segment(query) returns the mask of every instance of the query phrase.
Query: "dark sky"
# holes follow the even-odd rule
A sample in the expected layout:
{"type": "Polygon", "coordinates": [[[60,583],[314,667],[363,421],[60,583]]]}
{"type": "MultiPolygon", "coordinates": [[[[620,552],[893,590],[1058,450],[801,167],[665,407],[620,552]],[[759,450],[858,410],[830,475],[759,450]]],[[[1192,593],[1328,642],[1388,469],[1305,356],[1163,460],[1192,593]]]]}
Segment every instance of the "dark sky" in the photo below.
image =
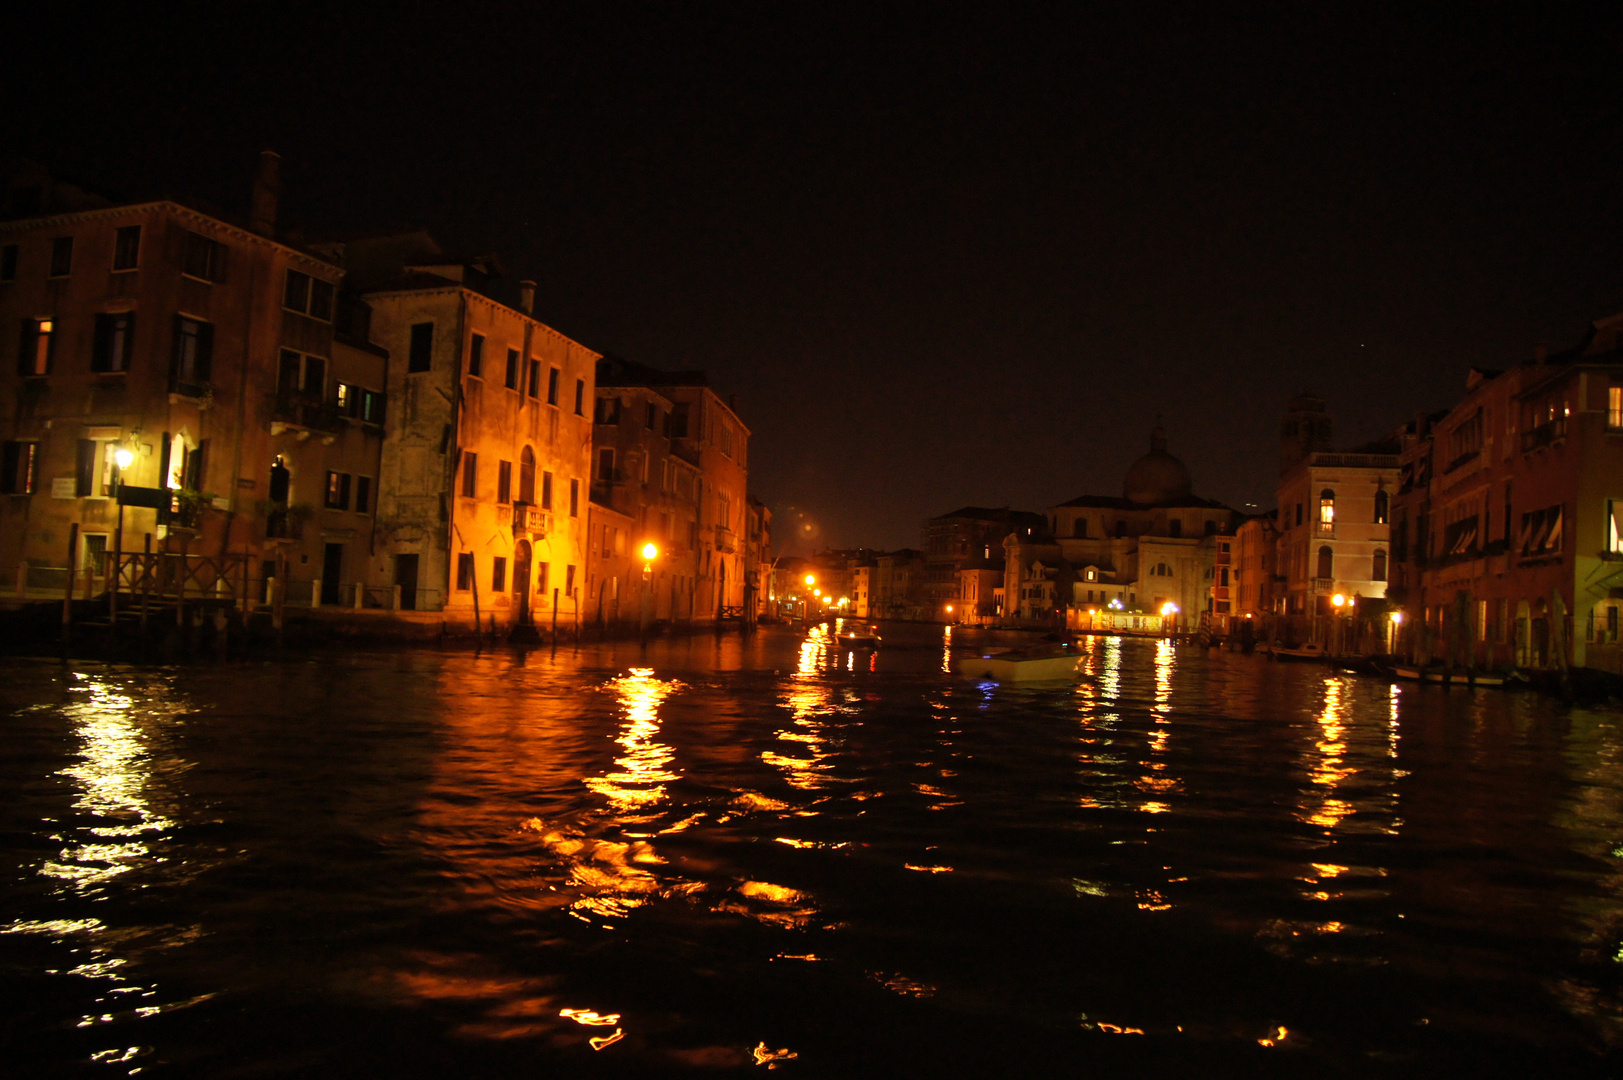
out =
{"type": "Polygon", "coordinates": [[[1040,509],[1083,493],[1115,494],[1159,413],[1203,496],[1271,506],[1278,416],[1289,396],[1307,390],[1329,399],[1343,445],[1378,437],[1418,411],[1451,404],[1470,365],[1503,366],[1580,337],[1590,320],[1623,310],[1623,39],[1618,23],[1551,19],[1565,9],[1395,16],[1371,6],[1292,5],[1182,16],[1148,11],[1088,17],[1060,7],[978,18],[942,4],[887,7],[879,14],[777,5],[395,6],[342,15],[282,4],[156,8],[103,24],[79,11],[10,26],[4,50],[3,148],[121,193],[185,192],[240,212],[259,149],[284,155],[284,219],[315,237],[424,224],[457,250],[498,252],[514,276],[538,280],[537,315],[587,346],[664,367],[704,367],[753,429],[751,488],[782,515],[805,513],[828,545],[917,546],[922,519],[969,503],[1040,509]]]}

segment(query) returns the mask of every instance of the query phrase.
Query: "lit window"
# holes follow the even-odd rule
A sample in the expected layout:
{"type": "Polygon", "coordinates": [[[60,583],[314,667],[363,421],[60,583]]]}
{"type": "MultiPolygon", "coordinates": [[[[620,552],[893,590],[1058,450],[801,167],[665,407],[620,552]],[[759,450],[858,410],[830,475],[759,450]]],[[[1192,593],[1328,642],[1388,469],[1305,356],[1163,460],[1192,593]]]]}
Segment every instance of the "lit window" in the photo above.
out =
{"type": "Polygon", "coordinates": [[[55,346],[55,328],[53,319],[32,319],[25,322],[20,358],[19,371],[23,376],[42,376],[50,373],[55,346]]]}
{"type": "Polygon", "coordinates": [[[1623,385],[1615,385],[1608,388],[1608,427],[1612,429],[1623,429],[1623,385]]]}

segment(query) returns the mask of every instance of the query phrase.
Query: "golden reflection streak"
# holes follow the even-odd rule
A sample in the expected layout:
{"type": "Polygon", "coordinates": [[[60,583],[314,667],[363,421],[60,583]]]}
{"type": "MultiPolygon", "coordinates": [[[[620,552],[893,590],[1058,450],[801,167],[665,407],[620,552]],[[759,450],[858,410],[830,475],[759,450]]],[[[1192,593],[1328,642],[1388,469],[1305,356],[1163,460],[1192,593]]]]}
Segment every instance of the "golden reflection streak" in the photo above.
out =
{"type": "Polygon", "coordinates": [[[1400,690],[1398,684],[1395,682],[1390,685],[1389,690],[1390,709],[1389,718],[1388,755],[1394,759],[1398,757],[1398,745],[1400,737],[1399,724],[1399,702],[1400,690]]]}
{"type": "Polygon", "coordinates": [[[617,694],[628,721],[618,741],[627,753],[615,762],[621,771],[584,780],[589,789],[607,798],[614,809],[622,813],[639,811],[659,802],[665,796],[665,784],[676,779],[678,775],[664,768],[675,757],[673,748],[654,739],[659,733],[658,708],[663,699],[681,686],[678,682],[657,679],[651,669],[634,668],[627,675],[611,681],[608,686],[617,694]]]}
{"type": "Polygon", "coordinates": [[[953,673],[952,653],[953,626],[949,624],[944,627],[943,651],[941,671],[949,674],[953,673]]]}
{"type": "Polygon", "coordinates": [[[781,741],[801,744],[809,757],[796,757],[770,750],[762,751],[761,760],[782,771],[790,785],[803,790],[819,788],[832,765],[826,761],[831,755],[823,749],[823,724],[817,718],[833,710],[833,693],[830,687],[814,681],[820,670],[820,662],[829,640],[828,626],[820,624],[810,631],[801,646],[799,666],[784,694],[784,703],[793,715],[793,728],[777,731],[777,738],[781,741]]]}
{"type": "Polygon", "coordinates": [[[1346,685],[1341,678],[1331,676],[1324,679],[1324,704],[1316,719],[1319,729],[1314,748],[1318,756],[1309,766],[1309,780],[1326,791],[1318,807],[1302,806],[1303,820],[1328,830],[1336,828],[1340,821],[1354,813],[1355,809],[1349,802],[1334,795],[1339,785],[1360,770],[1344,765],[1347,747],[1345,737],[1351,705],[1346,699],[1346,685]]]}

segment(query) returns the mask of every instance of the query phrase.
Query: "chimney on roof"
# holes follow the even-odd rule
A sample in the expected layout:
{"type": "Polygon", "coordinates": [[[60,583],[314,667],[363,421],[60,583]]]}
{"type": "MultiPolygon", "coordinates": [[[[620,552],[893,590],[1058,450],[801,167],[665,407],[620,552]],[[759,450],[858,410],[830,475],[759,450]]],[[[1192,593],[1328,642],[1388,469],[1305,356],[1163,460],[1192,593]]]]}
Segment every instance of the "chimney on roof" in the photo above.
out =
{"type": "Polygon", "coordinates": [[[520,287],[520,308],[526,315],[533,315],[533,307],[536,283],[530,280],[524,280],[519,283],[520,287]]]}
{"type": "Polygon", "coordinates": [[[728,406],[730,410],[736,414],[737,412],[737,397],[736,393],[728,395],[728,406]]]}
{"type": "Polygon", "coordinates": [[[257,172],[254,179],[251,199],[249,227],[254,232],[267,237],[274,237],[280,189],[279,172],[280,156],[272,150],[261,151],[257,172]]]}

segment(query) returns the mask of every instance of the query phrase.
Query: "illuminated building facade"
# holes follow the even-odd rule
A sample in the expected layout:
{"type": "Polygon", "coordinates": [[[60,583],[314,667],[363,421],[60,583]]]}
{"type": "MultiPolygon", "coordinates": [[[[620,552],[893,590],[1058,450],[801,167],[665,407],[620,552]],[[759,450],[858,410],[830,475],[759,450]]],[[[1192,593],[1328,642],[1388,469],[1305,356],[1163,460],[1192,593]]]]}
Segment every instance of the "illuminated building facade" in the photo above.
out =
{"type": "Polygon", "coordinates": [[[403,609],[441,612],[443,622],[505,629],[527,621],[574,621],[586,601],[583,592],[595,363],[599,356],[533,317],[533,284],[521,282],[517,307],[493,299],[492,286],[500,271],[493,258],[452,258],[427,233],[415,232],[326,245],[372,310],[371,338],[387,350],[389,397],[377,503],[377,534],[368,557],[368,572],[398,589],[403,609]]]}
{"type": "Polygon", "coordinates": [[[1268,619],[1276,613],[1282,584],[1277,567],[1279,532],[1277,525],[1278,514],[1276,510],[1263,515],[1248,518],[1237,525],[1232,553],[1233,616],[1254,621],[1268,619]]]}
{"type": "Polygon", "coordinates": [[[358,501],[360,478],[376,479],[384,410],[383,353],[366,339],[364,311],[342,302],[342,270],[324,255],[277,239],[277,158],[263,155],[247,221],[237,223],[171,200],[119,204],[56,180],[39,167],[23,165],[8,177],[0,226],[0,312],[22,334],[3,339],[12,353],[0,385],[0,563],[15,570],[18,597],[62,595],[71,525],[80,528],[72,562],[91,573],[86,592],[103,590],[120,521],[124,553],[141,551],[150,539],[156,551],[213,559],[212,595],[262,598],[266,574],[277,562],[306,588],[287,592],[290,602],[314,603],[333,596],[321,579],[324,535],[355,544],[371,530],[373,487],[358,501]],[[119,487],[152,491],[155,506],[116,506],[119,487]],[[350,478],[343,507],[323,499],[332,475],[350,478]],[[295,516],[288,462],[297,460],[302,511],[295,516]]]}
{"type": "Polygon", "coordinates": [[[1399,444],[1395,439],[1345,452],[1311,451],[1282,474],[1278,487],[1280,573],[1284,578],[1279,604],[1297,636],[1313,637],[1316,622],[1332,615],[1333,598],[1379,599],[1385,596],[1390,570],[1390,520],[1399,478],[1399,444]]]}
{"type": "Polygon", "coordinates": [[[1623,613],[1623,314],[1596,322],[1581,345],[1501,372],[1476,369],[1470,373],[1464,398],[1445,413],[1421,418],[1405,454],[1393,543],[1404,623],[1398,647],[1412,657],[1464,666],[1591,667],[1623,674],[1619,626],[1623,613]]]}
{"type": "Polygon", "coordinates": [[[1084,495],[1049,509],[1045,523],[1053,538],[1048,544],[1006,545],[1004,593],[1010,600],[1009,616],[1020,620],[1031,602],[1024,595],[1038,588],[1027,582],[1034,560],[1053,573],[1056,582],[1054,612],[1074,627],[1083,613],[1111,609],[1158,613],[1172,604],[1182,626],[1191,626],[1215,605],[1211,584],[1217,546],[1205,538],[1231,535],[1240,515],[1223,504],[1196,496],[1187,466],[1168,451],[1166,433],[1158,426],[1152,434],[1150,450],[1128,467],[1121,496],[1084,495]]]}
{"type": "Polygon", "coordinates": [[[924,564],[919,598],[927,619],[955,622],[946,608],[960,604],[960,570],[988,561],[1002,559],[1004,539],[1014,533],[1028,540],[1043,535],[1048,525],[1042,515],[1003,507],[993,508],[968,506],[928,520],[924,527],[924,564]]]}
{"type": "Polygon", "coordinates": [[[590,621],[603,625],[639,619],[645,586],[653,620],[689,619],[706,614],[695,601],[700,565],[700,504],[704,476],[698,463],[675,452],[671,429],[676,403],[655,389],[643,386],[598,386],[592,450],[590,546],[587,575],[590,621]],[[641,549],[651,541],[659,550],[654,560],[643,559],[641,549]]]}
{"type": "MultiPolygon", "coordinates": [[[[748,545],[748,448],[750,433],[730,403],[714,393],[702,371],[669,372],[617,358],[604,358],[596,370],[602,397],[634,403],[623,406],[618,424],[597,426],[606,439],[613,428],[617,443],[598,448],[593,481],[606,504],[633,519],[632,532],[658,531],[661,519],[645,515],[670,513],[675,545],[682,550],[657,580],[670,618],[693,621],[743,617],[746,600],[753,602],[758,588],[759,554],[748,545]],[[620,461],[605,467],[603,450],[621,450],[622,441],[627,453],[638,455],[629,472],[620,461]],[[670,490],[656,487],[667,481],[664,462],[670,462],[670,490]],[[650,405],[655,411],[655,428],[647,428],[650,405]],[[633,439],[629,429],[640,424],[643,431],[633,439]],[[614,502],[616,488],[625,488],[619,503],[614,502]],[[683,484],[693,483],[691,502],[683,484]]],[[[591,604],[616,587],[617,565],[593,566],[591,604]]]]}

